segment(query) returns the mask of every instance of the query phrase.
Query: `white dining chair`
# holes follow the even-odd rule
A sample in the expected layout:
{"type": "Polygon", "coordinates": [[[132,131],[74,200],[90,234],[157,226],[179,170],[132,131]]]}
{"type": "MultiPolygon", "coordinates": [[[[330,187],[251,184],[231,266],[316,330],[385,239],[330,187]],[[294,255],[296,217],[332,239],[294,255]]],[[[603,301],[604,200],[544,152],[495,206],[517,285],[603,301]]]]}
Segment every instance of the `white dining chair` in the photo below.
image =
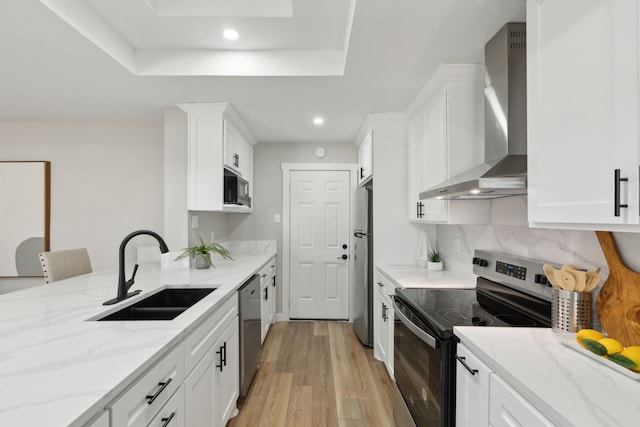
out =
{"type": "Polygon", "coordinates": [[[92,269],[89,255],[86,248],[79,248],[75,249],[63,250],[44,252],[39,254],[45,281],[45,283],[49,283],[67,278],[73,277],[84,274],[91,273],[92,269]]]}

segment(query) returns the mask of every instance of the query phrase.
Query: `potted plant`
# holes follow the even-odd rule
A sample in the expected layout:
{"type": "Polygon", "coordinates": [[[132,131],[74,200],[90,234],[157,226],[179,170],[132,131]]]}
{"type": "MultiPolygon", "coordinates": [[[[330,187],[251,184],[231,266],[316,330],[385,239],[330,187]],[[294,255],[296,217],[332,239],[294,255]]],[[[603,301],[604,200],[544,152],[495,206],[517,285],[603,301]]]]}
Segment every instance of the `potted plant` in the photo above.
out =
{"type": "Polygon", "coordinates": [[[225,248],[217,243],[205,244],[202,238],[199,235],[200,245],[186,248],[183,249],[184,252],[175,259],[178,260],[190,256],[194,259],[195,266],[199,269],[206,269],[212,266],[211,253],[217,253],[225,259],[234,259],[230,256],[230,252],[225,248]]]}
{"type": "Polygon", "coordinates": [[[430,270],[442,270],[443,268],[443,260],[442,255],[439,251],[435,250],[433,250],[429,252],[428,257],[427,268],[430,270]]]}

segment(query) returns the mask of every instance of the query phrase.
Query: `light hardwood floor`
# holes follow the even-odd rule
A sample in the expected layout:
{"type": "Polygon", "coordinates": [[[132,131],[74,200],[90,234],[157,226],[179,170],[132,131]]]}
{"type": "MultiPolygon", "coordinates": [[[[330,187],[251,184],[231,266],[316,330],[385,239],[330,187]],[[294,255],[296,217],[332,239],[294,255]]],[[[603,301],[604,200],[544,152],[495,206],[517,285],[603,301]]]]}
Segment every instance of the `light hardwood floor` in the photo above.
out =
{"type": "Polygon", "coordinates": [[[272,325],[264,344],[260,365],[247,396],[239,401],[239,415],[228,422],[227,427],[263,426],[320,427],[387,427],[394,426],[392,414],[392,384],[383,364],[373,358],[372,350],[360,343],[350,323],[340,322],[279,322],[272,325]]]}

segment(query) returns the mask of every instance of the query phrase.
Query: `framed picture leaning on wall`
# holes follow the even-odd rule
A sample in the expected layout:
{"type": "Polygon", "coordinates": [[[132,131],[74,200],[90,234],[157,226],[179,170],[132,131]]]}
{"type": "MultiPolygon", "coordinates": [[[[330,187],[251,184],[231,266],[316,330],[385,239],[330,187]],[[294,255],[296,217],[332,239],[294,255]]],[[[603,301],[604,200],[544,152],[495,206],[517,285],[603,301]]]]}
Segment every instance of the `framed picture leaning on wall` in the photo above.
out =
{"type": "Polygon", "coordinates": [[[50,246],[50,161],[0,161],[0,277],[32,277],[43,276],[38,254],[44,251],[48,251],[50,246]]]}

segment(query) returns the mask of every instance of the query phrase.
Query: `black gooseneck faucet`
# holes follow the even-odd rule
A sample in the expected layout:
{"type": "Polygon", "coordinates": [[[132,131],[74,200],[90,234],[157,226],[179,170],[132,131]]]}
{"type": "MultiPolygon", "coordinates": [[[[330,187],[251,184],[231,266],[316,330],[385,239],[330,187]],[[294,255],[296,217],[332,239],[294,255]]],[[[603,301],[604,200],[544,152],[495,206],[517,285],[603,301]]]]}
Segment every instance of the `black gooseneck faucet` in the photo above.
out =
{"type": "Polygon", "coordinates": [[[158,241],[160,250],[162,254],[169,252],[168,246],[161,236],[154,232],[149,230],[139,230],[131,233],[124,238],[119,247],[119,276],[117,297],[103,303],[103,305],[111,305],[130,297],[136,295],[142,291],[139,290],[128,293],[128,291],[134,283],[135,276],[138,268],[138,264],[135,264],[131,278],[126,281],[125,272],[125,249],[128,242],[134,237],[140,235],[148,235],[153,237],[158,241]]]}

